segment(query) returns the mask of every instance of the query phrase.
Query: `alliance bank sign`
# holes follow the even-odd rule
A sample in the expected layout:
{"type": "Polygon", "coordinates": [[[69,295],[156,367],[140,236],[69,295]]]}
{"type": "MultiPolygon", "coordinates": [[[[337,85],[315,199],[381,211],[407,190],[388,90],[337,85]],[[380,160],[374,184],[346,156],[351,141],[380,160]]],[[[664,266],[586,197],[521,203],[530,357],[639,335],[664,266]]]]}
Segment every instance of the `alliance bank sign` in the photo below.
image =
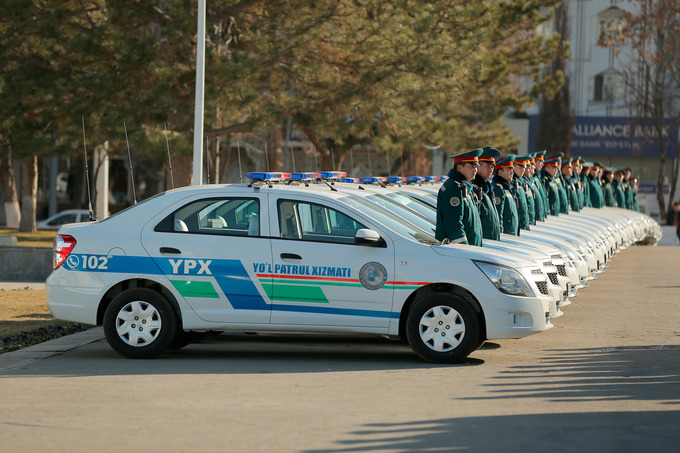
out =
{"type": "MultiPolygon", "coordinates": [[[[572,129],[572,138],[570,150],[571,155],[623,157],[659,157],[659,134],[649,121],[641,118],[584,117],[575,117],[575,123],[572,129]]],[[[674,157],[678,155],[678,128],[667,122],[663,134],[668,145],[667,150],[667,156],[674,157]]],[[[538,120],[536,116],[536,138],[538,131],[538,120]]],[[[533,128],[534,124],[529,125],[533,128]]]]}

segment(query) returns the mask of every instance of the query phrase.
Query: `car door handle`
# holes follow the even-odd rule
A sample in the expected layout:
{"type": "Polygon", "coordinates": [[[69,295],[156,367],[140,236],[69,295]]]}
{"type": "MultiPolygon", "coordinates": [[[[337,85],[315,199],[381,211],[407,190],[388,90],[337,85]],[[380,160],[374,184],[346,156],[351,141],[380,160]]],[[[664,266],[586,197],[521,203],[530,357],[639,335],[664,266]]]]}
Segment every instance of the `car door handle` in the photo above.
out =
{"type": "Polygon", "coordinates": [[[160,247],[160,253],[175,254],[181,254],[181,252],[179,249],[172,247],[160,247]]]}
{"type": "Polygon", "coordinates": [[[301,260],[302,260],[302,257],[299,255],[291,253],[281,253],[280,255],[281,259],[301,260]]]}

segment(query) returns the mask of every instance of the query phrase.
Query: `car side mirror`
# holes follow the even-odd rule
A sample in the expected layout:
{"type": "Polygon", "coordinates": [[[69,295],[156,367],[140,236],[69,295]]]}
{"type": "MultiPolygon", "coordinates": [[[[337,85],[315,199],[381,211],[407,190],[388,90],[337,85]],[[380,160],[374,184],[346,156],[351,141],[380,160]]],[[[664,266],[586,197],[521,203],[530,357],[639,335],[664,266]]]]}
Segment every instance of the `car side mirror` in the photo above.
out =
{"type": "Polygon", "coordinates": [[[354,238],[356,244],[366,245],[370,246],[379,247],[386,247],[386,243],[384,239],[375,231],[370,229],[359,229],[355,234],[354,238]]]}

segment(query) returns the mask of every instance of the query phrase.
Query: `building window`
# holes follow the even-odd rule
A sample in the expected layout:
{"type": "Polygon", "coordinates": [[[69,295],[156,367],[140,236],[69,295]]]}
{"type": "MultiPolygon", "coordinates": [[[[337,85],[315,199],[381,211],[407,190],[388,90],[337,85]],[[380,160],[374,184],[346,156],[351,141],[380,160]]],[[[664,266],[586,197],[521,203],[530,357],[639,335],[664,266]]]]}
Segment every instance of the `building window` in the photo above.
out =
{"type": "Polygon", "coordinates": [[[622,102],[624,98],[624,78],[622,74],[611,68],[610,68],[605,71],[593,77],[592,94],[591,100],[594,102],[603,102],[611,104],[614,104],[622,102]]]}
{"type": "Polygon", "coordinates": [[[617,41],[621,36],[623,29],[622,11],[617,7],[613,6],[598,14],[599,27],[598,40],[598,45],[605,46],[612,42],[617,41]]]}

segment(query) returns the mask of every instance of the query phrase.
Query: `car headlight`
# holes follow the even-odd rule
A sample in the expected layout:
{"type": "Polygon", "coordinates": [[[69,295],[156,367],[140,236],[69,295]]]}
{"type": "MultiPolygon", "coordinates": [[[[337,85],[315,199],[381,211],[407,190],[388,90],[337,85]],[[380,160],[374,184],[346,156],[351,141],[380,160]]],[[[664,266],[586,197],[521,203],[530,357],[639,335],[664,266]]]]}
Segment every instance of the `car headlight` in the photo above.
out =
{"type": "Polygon", "coordinates": [[[516,270],[512,268],[487,262],[477,261],[473,261],[477,266],[501,292],[511,295],[528,297],[532,293],[527,282],[521,274],[516,270]]]}

